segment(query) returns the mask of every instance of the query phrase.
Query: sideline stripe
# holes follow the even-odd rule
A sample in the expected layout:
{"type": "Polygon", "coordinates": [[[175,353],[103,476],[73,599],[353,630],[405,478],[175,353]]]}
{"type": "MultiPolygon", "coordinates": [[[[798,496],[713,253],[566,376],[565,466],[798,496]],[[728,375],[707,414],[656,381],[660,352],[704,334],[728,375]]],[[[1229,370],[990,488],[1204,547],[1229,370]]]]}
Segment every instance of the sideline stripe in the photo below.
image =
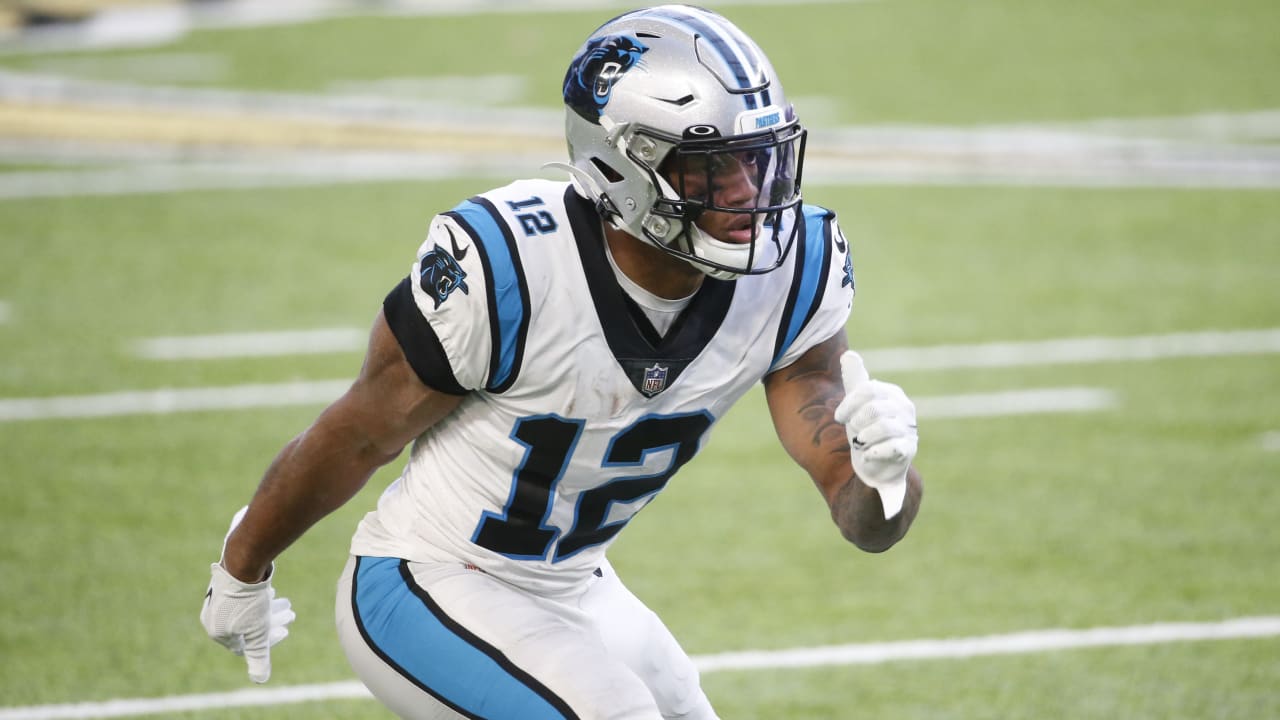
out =
{"type": "MultiPolygon", "coordinates": [[[[122,416],[167,414],[216,410],[234,410],[322,404],[333,401],[350,387],[352,380],[321,381],[109,393],[93,395],[0,399],[0,422],[58,419],[89,419],[122,416]]],[[[927,418],[959,418],[1102,410],[1115,405],[1115,397],[1108,391],[1095,388],[1051,388],[961,395],[926,396],[913,399],[920,415],[927,418]]]]}
{"type": "Polygon", "coordinates": [[[352,328],[331,328],[327,329],[180,336],[145,338],[134,343],[134,353],[141,358],[157,360],[204,359],[299,355],[345,352],[365,349],[369,332],[352,328]]]}
{"type": "MultiPolygon", "coordinates": [[[[30,29],[13,37],[0,37],[6,41],[0,48],[0,56],[120,48],[143,48],[176,41],[192,31],[303,24],[327,19],[353,17],[472,16],[492,14],[579,12],[600,9],[612,9],[619,12],[630,7],[615,0],[528,0],[518,3],[466,0],[384,0],[380,2],[353,0],[295,0],[268,2],[257,0],[224,0],[218,3],[179,3],[171,0],[166,3],[105,8],[81,22],[66,26],[30,29]]],[[[773,5],[863,2],[872,2],[877,0],[703,0],[705,5],[773,5]]]]}
{"type": "Polygon", "coordinates": [[[90,170],[65,170],[0,173],[0,201],[30,198],[62,197],[116,196],[211,190],[231,190],[323,186],[384,182],[440,180],[464,177],[505,177],[528,170],[532,162],[520,165],[515,157],[473,156],[429,154],[402,156],[399,168],[388,156],[376,154],[334,155],[326,153],[305,158],[281,157],[255,164],[217,163],[184,164],[180,163],[135,164],[128,167],[90,170]],[[326,157],[333,163],[324,167],[326,157]]]}
{"type": "MultiPolygon", "coordinates": [[[[167,152],[171,162],[157,164],[124,157],[131,167],[12,173],[0,173],[0,198],[175,192],[211,188],[233,189],[434,179],[451,170],[455,176],[498,177],[525,172],[564,152],[561,114],[549,109],[461,106],[403,98],[143,86],[0,70],[0,134],[22,148],[15,157],[63,156],[76,152],[100,156],[104,145],[136,149],[149,157],[167,152]],[[310,153],[322,150],[338,158],[303,172],[310,153]],[[368,160],[370,154],[393,157],[390,162],[368,160]]],[[[995,125],[975,128],[896,126],[830,128],[809,149],[816,184],[990,185],[1090,187],[1280,188],[1280,149],[1266,144],[1231,144],[1237,129],[1245,137],[1278,137],[1280,111],[1191,115],[1187,127],[1220,127],[1215,133],[1194,142],[1128,136],[1105,137],[1081,128],[995,125]]],[[[1170,118],[1153,127],[1175,130],[1180,127],[1170,118]]]]}
{"type": "MultiPolygon", "coordinates": [[[[1080,630],[1053,629],[960,638],[916,640],[761,651],[732,652],[692,657],[700,673],[712,672],[880,664],[885,662],[953,659],[1035,653],[1075,649],[1143,645],[1212,640],[1268,638],[1280,635],[1280,615],[1229,619],[1214,623],[1166,623],[1121,627],[1103,627],[1080,630]]],[[[0,708],[0,720],[64,720],[152,715],[188,711],[289,704],[325,700],[369,699],[372,695],[359,682],[349,681],[335,683],[241,690],[229,692],[150,698],[112,700],[103,702],[0,708]]]]}

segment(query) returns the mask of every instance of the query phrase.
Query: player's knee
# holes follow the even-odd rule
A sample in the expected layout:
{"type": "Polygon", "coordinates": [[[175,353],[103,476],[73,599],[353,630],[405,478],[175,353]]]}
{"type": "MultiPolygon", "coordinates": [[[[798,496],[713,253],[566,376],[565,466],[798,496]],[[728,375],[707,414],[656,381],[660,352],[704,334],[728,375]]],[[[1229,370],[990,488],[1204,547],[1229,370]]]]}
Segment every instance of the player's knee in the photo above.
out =
{"type": "Polygon", "coordinates": [[[647,677],[643,678],[653,695],[665,718],[685,720],[715,720],[715,715],[700,685],[700,679],[696,669],[688,658],[681,653],[673,662],[660,667],[652,664],[647,668],[647,677]]]}
{"type": "Polygon", "coordinates": [[[530,668],[539,679],[570,705],[579,717],[597,720],[662,720],[663,716],[645,684],[624,664],[602,652],[598,654],[585,651],[581,644],[569,642],[552,644],[542,638],[536,643],[541,649],[538,660],[530,668]]]}

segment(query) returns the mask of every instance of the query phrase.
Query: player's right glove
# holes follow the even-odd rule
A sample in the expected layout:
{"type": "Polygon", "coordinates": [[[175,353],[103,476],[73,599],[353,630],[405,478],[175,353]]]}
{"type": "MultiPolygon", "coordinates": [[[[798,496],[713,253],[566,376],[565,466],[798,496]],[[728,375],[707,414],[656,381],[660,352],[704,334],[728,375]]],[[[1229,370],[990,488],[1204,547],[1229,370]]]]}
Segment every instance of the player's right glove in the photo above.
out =
{"type": "MultiPolygon", "coordinates": [[[[210,637],[236,655],[245,657],[250,679],[257,683],[266,683],[271,673],[270,648],[288,636],[288,624],[296,618],[288,598],[275,598],[275,591],[271,585],[274,563],[266,578],[256,583],[245,583],[230,575],[220,562],[211,564],[211,581],[206,594],[200,615],[201,622],[210,637]]],[[[246,512],[247,507],[237,512],[232,521],[227,536],[234,530],[246,512]]]]}
{"type": "Polygon", "coordinates": [[[894,384],[871,379],[859,354],[850,350],[841,357],[842,377],[846,395],[834,413],[835,419],[844,425],[851,448],[851,459],[854,471],[865,484],[878,491],[886,520],[900,512],[905,498],[907,473],[918,448],[918,436],[915,406],[900,387],[894,384]]]}

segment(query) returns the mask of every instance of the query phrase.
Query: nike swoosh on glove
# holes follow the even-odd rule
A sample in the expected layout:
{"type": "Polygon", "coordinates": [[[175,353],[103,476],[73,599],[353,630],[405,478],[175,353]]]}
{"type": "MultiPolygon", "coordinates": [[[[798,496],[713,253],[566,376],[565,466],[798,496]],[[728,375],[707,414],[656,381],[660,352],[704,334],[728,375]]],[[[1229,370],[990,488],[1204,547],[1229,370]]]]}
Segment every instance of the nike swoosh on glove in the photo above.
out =
{"type": "MultiPolygon", "coordinates": [[[[237,655],[245,657],[250,679],[256,683],[266,683],[271,673],[270,648],[288,636],[288,626],[296,617],[287,598],[276,598],[271,582],[274,571],[274,563],[266,579],[256,583],[245,583],[235,578],[218,562],[211,565],[211,579],[200,614],[200,621],[211,638],[237,655]]],[[[233,519],[228,534],[237,526],[247,508],[242,508],[233,519]]]]}
{"type": "Polygon", "coordinates": [[[905,498],[907,473],[919,446],[915,406],[900,387],[891,383],[871,379],[859,354],[849,349],[841,358],[842,378],[846,395],[834,413],[836,421],[844,424],[851,449],[851,460],[855,472],[864,483],[878,491],[887,520],[900,512],[905,498]]]}

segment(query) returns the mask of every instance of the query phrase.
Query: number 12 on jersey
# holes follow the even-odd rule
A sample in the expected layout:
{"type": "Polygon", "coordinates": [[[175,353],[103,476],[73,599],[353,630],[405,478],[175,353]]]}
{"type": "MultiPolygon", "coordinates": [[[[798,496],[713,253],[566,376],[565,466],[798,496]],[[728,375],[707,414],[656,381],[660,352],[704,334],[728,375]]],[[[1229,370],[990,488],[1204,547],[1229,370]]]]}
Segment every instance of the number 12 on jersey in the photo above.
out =
{"type": "Polygon", "coordinates": [[[678,469],[695,455],[702,438],[714,421],[709,412],[703,411],[683,414],[646,416],[613,436],[601,462],[600,476],[642,466],[650,452],[672,450],[669,464],[660,471],[638,476],[621,475],[578,494],[573,520],[567,532],[549,523],[557,486],[567,470],[586,421],[550,415],[533,416],[519,419],[510,437],[525,447],[525,454],[513,477],[512,489],[502,513],[484,512],[471,541],[485,548],[514,559],[562,561],[587,548],[604,543],[618,533],[630,518],[607,523],[612,506],[617,503],[634,503],[651,497],[661,490],[678,469]]]}

